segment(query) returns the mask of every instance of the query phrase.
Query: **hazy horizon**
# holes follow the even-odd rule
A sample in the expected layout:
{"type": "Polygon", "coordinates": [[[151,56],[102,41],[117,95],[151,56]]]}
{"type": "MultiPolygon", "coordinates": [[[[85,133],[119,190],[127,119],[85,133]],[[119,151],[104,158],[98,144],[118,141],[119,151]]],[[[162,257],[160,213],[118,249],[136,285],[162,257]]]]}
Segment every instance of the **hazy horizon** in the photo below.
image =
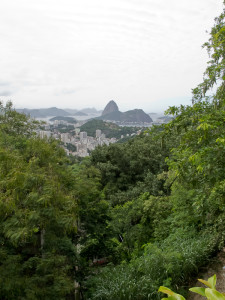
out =
{"type": "MultiPolygon", "coordinates": [[[[98,114],[99,114],[103,111],[105,107],[101,108],[103,109],[98,109],[95,107],[84,107],[79,109],[67,107],[58,107],[54,106],[48,107],[35,107],[31,108],[25,107],[17,107],[14,105],[12,106],[16,109],[30,109],[28,110],[37,109],[47,109],[56,108],[61,109],[66,111],[69,110],[77,110],[77,112],[79,112],[86,109],[95,109],[97,113],[98,114]]],[[[146,111],[143,109],[144,112],[148,114],[162,114],[165,112],[163,111],[146,111]]],[[[130,107],[129,109],[125,110],[118,109],[122,112],[126,112],[127,111],[136,109],[136,107],[130,107]]],[[[94,113],[90,113],[90,115],[94,115],[94,113]]],[[[73,116],[72,113],[71,116],[73,116]]],[[[141,109],[143,108],[138,108],[141,109]]]]}

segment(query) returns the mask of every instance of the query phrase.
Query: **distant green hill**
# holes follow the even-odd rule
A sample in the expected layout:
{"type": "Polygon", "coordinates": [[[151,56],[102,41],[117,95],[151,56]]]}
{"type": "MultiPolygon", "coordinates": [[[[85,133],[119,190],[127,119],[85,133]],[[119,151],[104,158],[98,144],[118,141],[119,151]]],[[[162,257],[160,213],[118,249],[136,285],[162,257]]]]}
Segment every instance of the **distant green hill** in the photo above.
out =
{"type": "Polygon", "coordinates": [[[112,123],[97,119],[94,119],[89,121],[80,127],[81,132],[82,131],[86,131],[88,136],[90,136],[95,137],[97,129],[102,131],[106,136],[107,138],[111,138],[113,137],[119,139],[121,138],[121,135],[127,136],[125,135],[135,133],[137,132],[139,128],[135,127],[121,127],[113,123],[112,123]]]}
{"type": "Polygon", "coordinates": [[[141,109],[134,109],[125,112],[123,117],[125,122],[142,122],[151,123],[152,121],[151,117],[147,114],[141,109]]]}

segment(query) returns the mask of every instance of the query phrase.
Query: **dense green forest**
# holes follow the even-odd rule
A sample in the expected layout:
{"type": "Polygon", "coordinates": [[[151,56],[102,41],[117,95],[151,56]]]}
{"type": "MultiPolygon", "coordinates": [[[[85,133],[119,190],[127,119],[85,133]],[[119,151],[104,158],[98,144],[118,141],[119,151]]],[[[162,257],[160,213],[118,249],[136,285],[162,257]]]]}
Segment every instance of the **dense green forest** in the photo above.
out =
{"type": "Polygon", "coordinates": [[[113,144],[96,148],[88,158],[78,161],[74,158],[67,157],[57,141],[38,138],[35,133],[39,124],[16,112],[10,103],[0,105],[0,273],[0,299],[8,300],[23,299],[37,300],[66,299],[126,300],[159,299],[158,289],[161,284],[185,295],[188,282],[197,274],[200,267],[206,265],[211,257],[224,246],[225,237],[225,59],[225,11],[216,19],[208,42],[204,45],[211,56],[202,83],[193,90],[192,106],[169,107],[167,113],[175,117],[167,124],[156,127],[122,144],[113,144]]]}

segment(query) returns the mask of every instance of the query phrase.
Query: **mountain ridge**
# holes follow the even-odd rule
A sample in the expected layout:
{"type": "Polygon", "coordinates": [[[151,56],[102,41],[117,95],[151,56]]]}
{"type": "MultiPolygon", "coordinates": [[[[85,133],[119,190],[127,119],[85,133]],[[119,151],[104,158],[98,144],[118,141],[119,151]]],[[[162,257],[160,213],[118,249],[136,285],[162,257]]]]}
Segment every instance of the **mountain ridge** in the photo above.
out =
{"type": "Polygon", "coordinates": [[[113,121],[122,122],[126,123],[126,122],[130,123],[134,122],[149,123],[153,122],[152,118],[146,113],[141,109],[135,109],[124,112],[120,112],[115,100],[110,100],[103,111],[102,115],[96,119],[113,121]]]}
{"type": "Polygon", "coordinates": [[[20,109],[16,109],[17,112],[27,114],[25,115],[29,115],[32,117],[37,118],[41,118],[59,116],[69,116],[70,114],[64,110],[56,107],[50,107],[52,108],[48,108],[32,109],[26,109],[28,108],[20,109]]]}
{"type": "MultiPolygon", "coordinates": [[[[149,123],[153,122],[152,118],[146,113],[141,109],[137,109],[129,110],[125,112],[121,112],[118,107],[118,106],[114,100],[110,100],[102,112],[102,115],[95,119],[114,121],[126,123],[126,122],[130,123],[134,122],[149,123]]],[[[100,111],[98,111],[94,108],[85,108],[80,110],[74,109],[60,109],[56,107],[49,107],[51,108],[46,108],[30,109],[26,108],[20,109],[15,110],[20,113],[24,113],[34,118],[58,117],[79,116],[88,116],[88,114],[97,112],[100,113],[100,111]]]]}

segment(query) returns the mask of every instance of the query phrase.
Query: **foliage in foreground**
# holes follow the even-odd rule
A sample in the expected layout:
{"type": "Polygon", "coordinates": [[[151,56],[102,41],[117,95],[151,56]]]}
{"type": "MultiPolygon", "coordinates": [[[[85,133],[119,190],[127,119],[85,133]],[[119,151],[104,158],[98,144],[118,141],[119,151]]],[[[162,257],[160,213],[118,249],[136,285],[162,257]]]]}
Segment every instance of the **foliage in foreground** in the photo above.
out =
{"type": "MultiPolygon", "coordinates": [[[[216,275],[214,275],[211,277],[206,281],[207,280],[198,279],[200,282],[207,286],[207,288],[201,287],[194,287],[189,289],[190,291],[198,294],[210,300],[225,300],[225,294],[217,291],[215,285],[216,287],[216,275]]],[[[162,300],[168,300],[166,299],[175,300],[185,300],[185,299],[182,295],[175,293],[169,289],[161,285],[158,291],[164,293],[168,295],[168,297],[166,298],[162,298],[162,300]]]]}
{"type": "Polygon", "coordinates": [[[93,292],[88,299],[103,299],[101,300],[112,299],[157,299],[160,297],[157,293],[158,286],[165,285],[172,287],[181,285],[184,280],[189,281],[192,276],[197,273],[199,265],[207,261],[213,247],[213,236],[209,237],[208,234],[202,235],[201,238],[196,237],[196,232],[187,232],[178,230],[160,245],[152,244],[148,244],[144,246],[144,254],[136,259],[136,257],[129,262],[124,262],[118,266],[113,267],[107,266],[98,276],[94,276],[89,282],[89,291],[93,292]],[[208,243],[211,237],[212,242],[208,243]]]}

